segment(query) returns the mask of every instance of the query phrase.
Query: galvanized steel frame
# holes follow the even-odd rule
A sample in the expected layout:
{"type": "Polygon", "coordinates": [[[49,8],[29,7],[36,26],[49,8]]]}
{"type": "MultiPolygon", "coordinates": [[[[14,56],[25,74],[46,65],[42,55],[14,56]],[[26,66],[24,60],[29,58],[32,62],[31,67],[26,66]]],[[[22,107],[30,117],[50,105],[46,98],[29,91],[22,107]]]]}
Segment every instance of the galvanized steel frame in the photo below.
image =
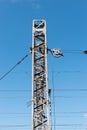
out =
{"type": "Polygon", "coordinates": [[[46,36],[46,21],[44,20],[33,20],[32,37],[32,130],[49,130],[49,111],[48,104],[49,106],[48,95],[48,79],[47,74],[48,76],[47,71],[48,73],[47,68],[47,53],[46,36]]]}

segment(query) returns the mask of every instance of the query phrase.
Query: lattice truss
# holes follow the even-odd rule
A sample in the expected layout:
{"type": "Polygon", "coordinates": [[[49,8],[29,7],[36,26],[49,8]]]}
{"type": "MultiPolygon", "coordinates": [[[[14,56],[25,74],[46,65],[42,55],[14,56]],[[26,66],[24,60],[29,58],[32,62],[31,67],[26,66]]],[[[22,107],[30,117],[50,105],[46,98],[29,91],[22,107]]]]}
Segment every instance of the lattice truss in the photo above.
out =
{"type": "Polygon", "coordinates": [[[47,55],[46,57],[47,53],[46,40],[46,24],[45,20],[33,20],[33,33],[32,40],[33,38],[32,45],[32,130],[48,130],[48,88],[47,71],[47,55]]]}

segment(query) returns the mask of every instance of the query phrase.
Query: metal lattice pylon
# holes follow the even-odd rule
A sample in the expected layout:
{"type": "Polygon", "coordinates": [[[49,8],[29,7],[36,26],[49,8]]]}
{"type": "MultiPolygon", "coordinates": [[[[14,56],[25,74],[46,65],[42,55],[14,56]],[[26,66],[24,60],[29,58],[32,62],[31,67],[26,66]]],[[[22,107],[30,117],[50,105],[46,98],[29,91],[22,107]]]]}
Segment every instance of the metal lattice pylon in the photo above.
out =
{"type": "Polygon", "coordinates": [[[49,110],[48,105],[49,107],[48,94],[48,85],[47,68],[47,54],[46,37],[46,21],[44,20],[33,20],[32,39],[32,130],[49,130],[49,112],[48,112],[49,110]]]}

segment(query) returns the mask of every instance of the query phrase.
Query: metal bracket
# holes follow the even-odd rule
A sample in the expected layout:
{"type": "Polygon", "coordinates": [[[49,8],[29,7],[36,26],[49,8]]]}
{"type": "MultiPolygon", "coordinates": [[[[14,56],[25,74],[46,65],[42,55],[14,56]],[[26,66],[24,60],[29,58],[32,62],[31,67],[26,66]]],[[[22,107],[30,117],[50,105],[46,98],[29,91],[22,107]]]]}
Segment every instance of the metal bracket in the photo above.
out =
{"type": "Polygon", "coordinates": [[[64,55],[60,49],[48,49],[48,51],[50,51],[52,55],[56,58],[58,58],[62,56],[64,56],[64,55]]]}

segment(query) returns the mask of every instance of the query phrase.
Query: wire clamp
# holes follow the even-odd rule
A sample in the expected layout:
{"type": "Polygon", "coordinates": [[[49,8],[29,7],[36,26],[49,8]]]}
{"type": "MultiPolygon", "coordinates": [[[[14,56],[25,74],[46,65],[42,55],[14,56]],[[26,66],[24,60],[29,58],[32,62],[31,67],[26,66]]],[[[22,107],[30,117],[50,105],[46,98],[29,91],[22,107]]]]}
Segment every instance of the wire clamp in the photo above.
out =
{"type": "Polygon", "coordinates": [[[48,51],[50,51],[52,55],[56,58],[58,58],[62,56],[64,56],[64,55],[60,49],[48,49],[48,51]]]}

